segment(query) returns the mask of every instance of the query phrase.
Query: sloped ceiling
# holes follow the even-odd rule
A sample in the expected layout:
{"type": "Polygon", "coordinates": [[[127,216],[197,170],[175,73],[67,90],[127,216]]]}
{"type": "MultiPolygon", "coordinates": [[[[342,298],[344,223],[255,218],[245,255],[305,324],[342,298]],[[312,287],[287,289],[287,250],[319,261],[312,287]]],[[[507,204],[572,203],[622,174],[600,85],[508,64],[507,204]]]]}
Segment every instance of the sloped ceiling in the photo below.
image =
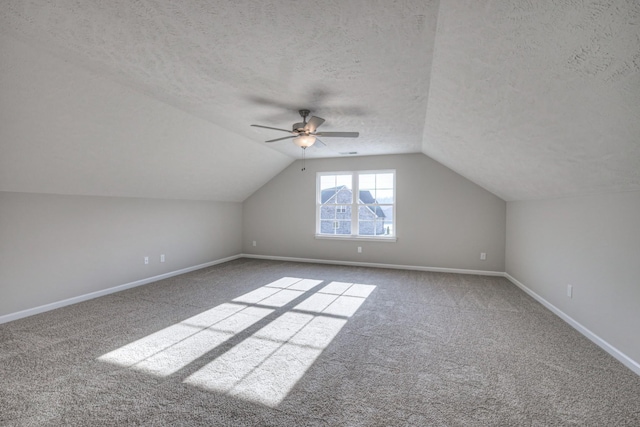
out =
{"type": "Polygon", "coordinates": [[[602,192],[640,190],[640,4],[637,0],[621,1],[495,1],[441,1],[423,143],[425,153],[507,200],[550,198],[602,192]]]}
{"type": "Polygon", "coordinates": [[[595,192],[640,190],[640,5],[634,1],[513,2],[468,0],[340,1],[261,1],[208,2],[155,0],[98,2],[5,0],[0,11],[1,54],[0,73],[0,190],[241,201],[301,154],[289,140],[265,145],[264,140],[287,135],[248,126],[255,123],[286,129],[299,119],[297,109],[306,108],[326,120],[324,131],[361,131],[360,139],[327,138],[327,147],[307,149],[307,157],[332,157],[355,150],[360,155],[423,152],[506,200],[568,196],[595,192]]]}

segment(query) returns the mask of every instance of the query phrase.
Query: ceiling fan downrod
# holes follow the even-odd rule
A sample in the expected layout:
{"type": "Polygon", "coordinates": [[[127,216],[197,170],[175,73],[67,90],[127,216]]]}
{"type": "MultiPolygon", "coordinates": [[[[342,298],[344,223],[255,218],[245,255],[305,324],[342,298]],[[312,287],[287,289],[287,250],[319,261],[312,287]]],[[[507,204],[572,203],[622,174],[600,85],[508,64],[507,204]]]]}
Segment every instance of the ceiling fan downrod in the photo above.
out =
{"type": "Polygon", "coordinates": [[[310,110],[306,109],[303,109],[299,110],[299,113],[303,119],[303,121],[306,125],[306,120],[310,113],[310,110]]]}
{"type": "Polygon", "coordinates": [[[310,114],[310,110],[306,109],[303,109],[299,110],[299,115],[303,118],[303,122],[293,124],[292,131],[301,133],[305,132],[305,128],[307,124],[307,118],[310,114]]]}

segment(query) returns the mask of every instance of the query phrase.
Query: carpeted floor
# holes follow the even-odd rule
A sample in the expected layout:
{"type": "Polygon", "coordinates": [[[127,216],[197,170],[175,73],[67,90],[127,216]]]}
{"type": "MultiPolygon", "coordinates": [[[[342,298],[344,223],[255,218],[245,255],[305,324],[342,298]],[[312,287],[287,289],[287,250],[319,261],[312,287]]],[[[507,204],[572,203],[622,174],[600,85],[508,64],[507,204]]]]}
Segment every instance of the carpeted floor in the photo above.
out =
{"type": "Polygon", "coordinates": [[[0,426],[81,425],[336,426],[549,425],[640,426],[640,378],[503,278],[239,259],[235,261],[16,321],[0,325],[0,426]]]}

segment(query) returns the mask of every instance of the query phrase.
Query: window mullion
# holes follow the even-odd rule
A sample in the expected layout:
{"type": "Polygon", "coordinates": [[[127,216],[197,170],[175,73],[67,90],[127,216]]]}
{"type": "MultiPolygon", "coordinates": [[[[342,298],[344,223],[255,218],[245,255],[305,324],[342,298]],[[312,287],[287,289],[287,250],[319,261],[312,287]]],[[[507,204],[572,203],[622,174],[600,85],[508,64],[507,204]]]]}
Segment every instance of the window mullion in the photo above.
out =
{"type": "Polygon", "coordinates": [[[351,233],[354,237],[359,235],[359,225],[358,221],[359,209],[358,203],[359,197],[359,177],[357,173],[352,173],[352,188],[353,186],[352,201],[351,233]]]}

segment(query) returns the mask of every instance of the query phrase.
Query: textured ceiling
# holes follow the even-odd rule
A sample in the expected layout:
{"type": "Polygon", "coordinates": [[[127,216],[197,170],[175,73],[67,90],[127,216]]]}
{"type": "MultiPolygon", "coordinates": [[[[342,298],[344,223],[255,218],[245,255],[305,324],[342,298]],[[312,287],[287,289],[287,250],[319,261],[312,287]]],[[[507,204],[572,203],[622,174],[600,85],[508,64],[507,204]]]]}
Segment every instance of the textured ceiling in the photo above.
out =
{"type": "MultiPolygon", "coordinates": [[[[420,0],[388,1],[252,1],[214,2],[153,0],[135,1],[3,1],[0,24],[5,31],[53,51],[69,60],[223,127],[259,142],[286,134],[248,127],[252,122],[285,129],[300,120],[297,109],[310,108],[313,114],[325,118],[324,131],[360,131],[363,144],[345,139],[333,140],[325,153],[310,149],[309,156],[336,156],[339,151],[359,151],[362,155],[421,151],[422,132],[426,110],[430,62],[435,32],[437,2],[420,0]]],[[[288,141],[272,145],[274,149],[299,158],[301,150],[288,141]]]]}
{"type": "Polygon", "coordinates": [[[190,199],[199,200],[242,201],[291,162],[287,156],[156,100],[140,94],[67,62],[55,59],[48,52],[31,49],[20,41],[0,35],[1,60],[0,66],[0,191],[13,191],[62,194],[190,199]]]}
{"type": "Polygon", "coordinates": [[[623,1],[467,1],[441,1],[423,145],[425,153],[507,200],[560,197],[599,192],[640,190],[640,4],[637,0],[623,1]]]}
{"type": "Polygon", "coordinates": [[[0,15],[2,42],[0,121],[0,190],[232,200],[242,200],[301,153],[289,140],[266,145],[261,141],[287,135],[248,126],[255,123],[287,129],[299,119],[296,110],[304,107],[326,120],[324,131],[360,131],[360,139],[326,138],[327,147],[307,149],[307,157],[330,157],[354,150],[360,155],[423,152],[507,200],[568,196],[595,192],[640,190],[640,6],[637,1],[481,1],[477,0],[331,1],[261,1],[208,2],[155,0],[99,2],[3,0],[0,15]]]}

